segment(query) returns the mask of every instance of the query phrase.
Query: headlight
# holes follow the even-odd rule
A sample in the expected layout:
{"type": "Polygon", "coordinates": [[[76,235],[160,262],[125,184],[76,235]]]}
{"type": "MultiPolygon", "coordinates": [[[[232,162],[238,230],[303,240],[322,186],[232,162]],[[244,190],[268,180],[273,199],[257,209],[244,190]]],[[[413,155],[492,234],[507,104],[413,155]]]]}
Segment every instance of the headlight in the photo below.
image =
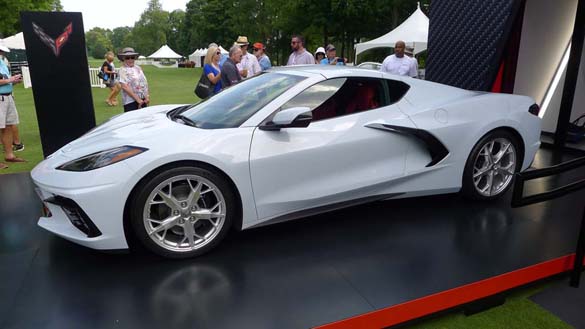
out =
{"type": "Polygon", "coordinates": [[[123,146],[91,154],[66,163],[56,168],[56,169],[60,170],[81,172],[84,171],[88,171],[107,166],[132,157],[148,150],[149,149],[131,146],[123,146]]]}

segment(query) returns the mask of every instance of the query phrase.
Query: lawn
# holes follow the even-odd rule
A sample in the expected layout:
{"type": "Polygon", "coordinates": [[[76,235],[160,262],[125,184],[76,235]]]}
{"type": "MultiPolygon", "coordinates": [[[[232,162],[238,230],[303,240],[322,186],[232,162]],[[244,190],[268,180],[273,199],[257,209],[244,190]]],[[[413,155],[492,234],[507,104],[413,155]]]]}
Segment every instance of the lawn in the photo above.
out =
{"type": "MultiPolygon", "coordinates": [[[[174,69],[170,68],[160,69],[146,64],[143,69],[148,80],[151,93],[151,105],[193,103],[199,100],[193,93],[194,86],[201,73],[201,68],[182,68],[174,69]]],[[[28,163],[9,164],[9,168],[2,170],[1,174],[21,172],[28,172],[43,159],[42,149],[40,139],[34,103],[32,88],[25,89],[21,83],[14,86],[14,96],[20,119],[19,129],[21,140],[25,145],[25,150],[16,154],[20,157],[27,159],[28,163]]],[[[106,88],[92,88],[92,93],[96,123],[100,124],[112,116],[123,112],[122,106],[109,107],[105,102],[110,90],[106,88]]],[[[104,61],[97,59],[89,59],[90,67],[99,67],[104,61]]],[[[121,105],[121,94],[117,100],[121,105]]],[[[119,62],[115,62],[118,67],[119,62]]]]}
{"type": "Polygon", "coordinates": [[[545,288],[550,283],[543,283],[536,286],[522,289],[507,296],[506,301],[503,305],[492,308],[483,312],[468,316],[466,316],[462,313],[450,313],[433,319],[429,319],[418,324],[408,327],[412,329],[499,329],[503,328],[510,329],[570,329],[572,327],[558,318],[554,315],[529,299],[529,297],[545,288]]]}

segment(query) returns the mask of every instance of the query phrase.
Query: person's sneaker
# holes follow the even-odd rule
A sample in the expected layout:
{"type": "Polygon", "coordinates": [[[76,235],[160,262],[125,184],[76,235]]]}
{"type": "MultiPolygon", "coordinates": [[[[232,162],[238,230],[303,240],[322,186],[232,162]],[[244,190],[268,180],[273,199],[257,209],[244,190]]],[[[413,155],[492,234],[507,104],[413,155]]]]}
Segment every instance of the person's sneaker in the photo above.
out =
{"type": "Polygon", "coordinates": [[[23,151],[24,149],[24,144],[22,143],[18,144],[13,144],[13,151],[23,151]]]}

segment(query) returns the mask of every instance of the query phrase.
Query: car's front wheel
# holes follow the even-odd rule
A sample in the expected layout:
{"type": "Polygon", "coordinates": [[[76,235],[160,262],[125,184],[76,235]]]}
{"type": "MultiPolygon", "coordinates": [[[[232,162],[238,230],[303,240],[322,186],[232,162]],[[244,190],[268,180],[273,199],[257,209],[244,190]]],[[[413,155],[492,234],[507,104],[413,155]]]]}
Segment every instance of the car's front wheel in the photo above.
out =
{"type": "Polygon", "coordinates": [[[483,137],[474,147],[466,163],[463,176],[463,182],[462,192],[465,197],[476,200],[489,200],[497,198],[504,194],[508,190],[512,184],[515,173],[520,169],[522,156],[519,152],[519,143],[515,137],[510,133],[504,130],[496,130],[483,137]]]}
{"type": "Polygon", "coordinates": [[[131,212],[131,224],[136,235],[145,247],[162,256],[172,258],[185,258],[201,255],[216,246],[226,235],[236,214],[235,207],[234,194],[225,180],[216,173],[203,168],[193,167],[179,167],[161,172],[139,186],[133,200],[131,212]]]}

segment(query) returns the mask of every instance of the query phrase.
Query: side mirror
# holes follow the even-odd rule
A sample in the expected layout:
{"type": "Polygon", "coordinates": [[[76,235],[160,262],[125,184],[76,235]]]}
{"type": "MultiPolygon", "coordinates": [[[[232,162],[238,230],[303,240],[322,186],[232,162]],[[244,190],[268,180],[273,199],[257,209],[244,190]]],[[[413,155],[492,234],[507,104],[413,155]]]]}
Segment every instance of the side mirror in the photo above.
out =
{"type": "Polygon", "coordinates": [[[309,107],[293,107],[281,111],[275,114],[275,115],[271,121],[259,127],[261,130],[265,130],[272,131],[279,130],[283,128],[304,128],[308,126],[312,120],[312,113],[309,107]]]}

